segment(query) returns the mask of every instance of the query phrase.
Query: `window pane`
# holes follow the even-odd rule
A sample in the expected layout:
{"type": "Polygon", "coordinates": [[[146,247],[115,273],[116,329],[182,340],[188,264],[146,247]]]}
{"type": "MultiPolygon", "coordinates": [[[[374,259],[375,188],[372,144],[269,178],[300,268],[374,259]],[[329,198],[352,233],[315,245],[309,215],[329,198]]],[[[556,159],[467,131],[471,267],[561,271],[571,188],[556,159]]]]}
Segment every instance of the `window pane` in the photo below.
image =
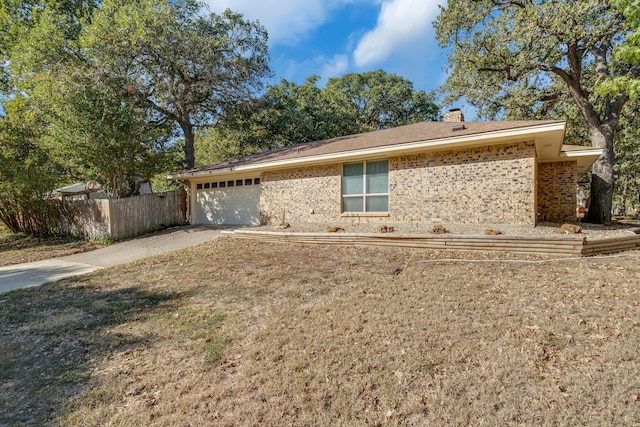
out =
{"type": "Polygon", "coordinates": [[[354,163],[350,164],[343,164],[343,176],[342,191],[343,195],[356,194],[363,194],[363,163],[354,163]]]}
{"type": "Polygon", "coordinates": [[[363,212],[363,197],[343,197],[343,212],[363,212]]]}
{"type": "Polygon", "coordinates": [[[376,193],[388,193],[388,160],[380,160],[378,161],[371,161],[367,162],[366,167],[367,190],[367,194],[376,193]]]}
{"type": "Polygon", "coordinates": [[[388,212],[388,196],[368,196],[366,199],[366,212],[388,212]]]}

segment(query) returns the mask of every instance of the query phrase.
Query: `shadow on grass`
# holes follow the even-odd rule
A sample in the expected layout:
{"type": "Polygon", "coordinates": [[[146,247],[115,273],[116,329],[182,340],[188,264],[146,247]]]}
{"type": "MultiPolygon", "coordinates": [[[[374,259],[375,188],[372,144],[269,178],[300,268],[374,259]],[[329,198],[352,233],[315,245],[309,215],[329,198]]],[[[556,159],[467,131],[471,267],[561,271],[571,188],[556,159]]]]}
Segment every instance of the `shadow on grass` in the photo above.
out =
{"type": "Polygon", "coordinates": [[[38,238],[22,234],[11,234],[9,235],[0,236],[0,252],[4,252],[12,250],[18,250],[31,249],[41,247],[51,247],[60,246],[73,243],[80,243],[84,241],[82,239],[70,236],[54,236],[43,238],[38,238]]]}
{"type": "Polygon", "coordinates": [[[110,328],[168,310],[171,302],[180,299],[183,295],[148,292],[135,287],[105,290],[96,287],[75,285],[70,281],[66,280],[48,286],[11,292],[0,296],[0,425],[41,425],[54,422],[71,398],[89,387],[91,361],[110,353],[136,348],[144,348],[153,340],[153,336],[109,332],[110,328]]]}

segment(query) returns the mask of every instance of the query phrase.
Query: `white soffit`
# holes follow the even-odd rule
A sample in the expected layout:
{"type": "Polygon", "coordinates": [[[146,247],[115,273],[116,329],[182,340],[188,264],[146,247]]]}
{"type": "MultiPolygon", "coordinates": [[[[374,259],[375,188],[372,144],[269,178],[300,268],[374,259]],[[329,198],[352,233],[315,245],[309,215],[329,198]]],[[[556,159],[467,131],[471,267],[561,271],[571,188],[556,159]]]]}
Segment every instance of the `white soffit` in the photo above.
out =
{"type": "Polygon", "coordinates": [[[563,151],[556,161],[566,161],[575,160],[577,163],[577,169],[578,177],[582,176],[603,153],[603,149],[592,148],[586,146],[584,150],[579,150],[563,151]]]}

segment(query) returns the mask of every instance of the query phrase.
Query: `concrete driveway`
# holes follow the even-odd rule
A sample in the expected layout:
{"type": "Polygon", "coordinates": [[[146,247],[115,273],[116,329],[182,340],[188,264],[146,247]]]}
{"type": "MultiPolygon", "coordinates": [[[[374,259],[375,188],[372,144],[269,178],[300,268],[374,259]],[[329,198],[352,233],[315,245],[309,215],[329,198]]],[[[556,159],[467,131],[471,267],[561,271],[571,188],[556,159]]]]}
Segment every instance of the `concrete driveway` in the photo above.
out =
{"type": "Polygon", "coordinates": [[[186,248],[217,239],[226,227],[202,226],[182,226],[168,229],[123,242],[114,244],[98,250],[57,258],[29,263],[0,267],[0,294],[12,290],[43,285],[66,278],[86,274],[100,269],[130,262],[137,260],[186,248]]]}

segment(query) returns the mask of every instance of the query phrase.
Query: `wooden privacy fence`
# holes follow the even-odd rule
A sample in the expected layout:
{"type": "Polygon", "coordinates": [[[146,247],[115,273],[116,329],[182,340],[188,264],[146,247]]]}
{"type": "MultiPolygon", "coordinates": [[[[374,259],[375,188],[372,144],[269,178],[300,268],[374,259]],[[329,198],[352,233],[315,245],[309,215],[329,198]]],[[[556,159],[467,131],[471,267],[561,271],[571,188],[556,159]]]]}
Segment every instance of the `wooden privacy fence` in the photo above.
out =
{"type": "Polygon", "coordinates": [[[128,198],[113,200],[86,200],[61,202],[60,215],[60,228],[63,233],[99,240],[109,239],[114,240],[119,240],[171,225],[183,224],[186,219],[186,194],[183,190],[170,192],[149,194],[128,198]]]}
{"type": "Polygon", "coordinates": [[[572,256],[577,257],[616,252],[640,248],[640,235],[635,234],[622,237],[589,240],[585,237],[576,235],[566,236],[556,236],[458,235],[391,234],[353,233],[311,233],[277,232],[246,230],[236,230],[229,232],[222,232],[237,238],[258,240],[268,242],[279,242],[335,245],[390,246],[429,249],[468,251],[474,250],[562,256],[572,256]]]}

